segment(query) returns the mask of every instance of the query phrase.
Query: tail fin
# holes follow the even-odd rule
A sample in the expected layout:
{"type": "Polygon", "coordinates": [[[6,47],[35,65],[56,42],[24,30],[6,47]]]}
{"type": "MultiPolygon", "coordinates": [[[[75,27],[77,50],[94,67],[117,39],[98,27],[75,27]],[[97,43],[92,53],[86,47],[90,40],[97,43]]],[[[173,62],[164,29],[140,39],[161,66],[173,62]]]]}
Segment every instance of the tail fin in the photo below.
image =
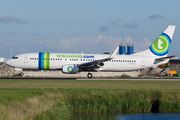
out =
{"type": "Polygon", "coordinates": [[[175,28],[175,26],[171,25],[169,25],[166,29],[156,40],[149,48],[150,49],[134,54],[135,55],[141,55],[152,56],[163,57],[167,56],[170,46],[173,36],[175,28]]]}

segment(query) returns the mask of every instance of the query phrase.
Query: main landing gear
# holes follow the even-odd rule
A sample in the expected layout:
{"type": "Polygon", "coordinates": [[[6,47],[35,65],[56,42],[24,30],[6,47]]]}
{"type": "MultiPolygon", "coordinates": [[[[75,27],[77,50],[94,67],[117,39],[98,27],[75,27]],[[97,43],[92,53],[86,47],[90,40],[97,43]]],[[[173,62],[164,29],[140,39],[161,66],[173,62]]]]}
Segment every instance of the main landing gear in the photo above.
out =
{"type": "Polygon", "coordinates": [[[88,78],[92,78],[93,77],[92,73],[88,73],[87,76],[88,78]]]}
{"type": "Polygon", "coordinates": [[[21,76],[23,76],[25,74],[21,72],[20,75],[21,76]]]}

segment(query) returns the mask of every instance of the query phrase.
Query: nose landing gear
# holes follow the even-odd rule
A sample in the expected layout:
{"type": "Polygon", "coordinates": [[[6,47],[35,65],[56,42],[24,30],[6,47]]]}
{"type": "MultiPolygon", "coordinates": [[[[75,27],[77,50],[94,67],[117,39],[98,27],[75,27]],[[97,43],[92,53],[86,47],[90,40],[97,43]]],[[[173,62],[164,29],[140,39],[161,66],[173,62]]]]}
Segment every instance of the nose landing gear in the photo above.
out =
{"type": "Polygon", "coordinates": [[[87,76],[88,78],[92,78],[93,77],[92,73],[88,73],[87,76]]]}

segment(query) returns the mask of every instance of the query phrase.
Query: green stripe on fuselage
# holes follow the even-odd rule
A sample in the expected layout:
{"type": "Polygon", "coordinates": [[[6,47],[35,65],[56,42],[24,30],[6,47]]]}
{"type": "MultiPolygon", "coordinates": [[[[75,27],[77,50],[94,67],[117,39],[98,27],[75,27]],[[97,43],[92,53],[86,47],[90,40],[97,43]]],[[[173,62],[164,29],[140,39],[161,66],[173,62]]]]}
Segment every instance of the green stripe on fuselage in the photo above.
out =
{"type": "Polygon", "coordinates": [[[49,67],[50,65],[49,61],[50,62],[49,60],[50,58],[50,53],[47,53],[47,69],[51,68],[49,67]]]}

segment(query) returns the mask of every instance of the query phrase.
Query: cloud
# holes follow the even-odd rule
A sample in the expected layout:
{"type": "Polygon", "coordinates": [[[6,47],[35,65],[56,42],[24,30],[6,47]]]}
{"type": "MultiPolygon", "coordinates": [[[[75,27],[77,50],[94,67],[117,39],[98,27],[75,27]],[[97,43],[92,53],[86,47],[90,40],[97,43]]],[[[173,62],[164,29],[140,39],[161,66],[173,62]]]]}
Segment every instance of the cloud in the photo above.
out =
{"type": "Polygon", "coordinates": [[[140,26],[136,23],[132,23],[134,24],[126,24],[125,23],[124,28],[132,29],[137,28],[140,26]]]}
{"type": "Polygon", "coordinates": [[[26,24],[29,22],[24,20],[23,20],[19,18],[11,16],[6,16],[0,15],[0,22],[3,23],[13,23],[22,24],[26,24]]]}
{"type": "Polygon", "coordinates": [[[40,35],[37,33],[26,33],[28,34],[21,33],[9,32],[1,32],[1,34],[6,35],[25,35],[36,36],[40,35]]]}
{"type": "Polygon", "coordinates": [[[164,16],[155,14],[156,15],[152,15],[148,18],[153,19],[161,19],[166,18],[164,16]]]}
{"type": "Polygon", "coordinates": [[[127,45],[129,42],[134,44],[134,51],[137,52],[138,52],[140,48],[141,51],[148,49],[152,43],[149,39],[150,38],[143,38],[139,41],[135,41],[129,36],[123,39],[118,37],[110,37],[99,35],[101,36],[85,37],[75,37],[64,39],[66,38],[61,38],[57,40],[51,40],[37,41],[33,44],[37,46],[37,48],[44,48],[49,50],[50,51],[55,51],[68,52],[72,52],[77,53],[82,51],[85,53],[92,53],[111,52],[122,42],[125,44],[123,45],[127,45]]]}
{"type": "Polygon", "coordinates": [[[152,43],[149,39],[150,38],[143,38],[142,40],[138,41],[132,41],[134,40],[130,37],[132,36],[127,36],[129,37],[124,38],[124,41],[123,39],[125,47],[128,43],[132,43],[134,46],[134,51],[137,52],[145,50],[149,48],[152,43]]]}
{"type": "Polygon", "coordinates": [[[37,33],[27,33],[26,35],[36,36],[40,35],[37,33]]]}
{"type": "Polygon", "coordinates": [[[61,38],[57,40],[52,40],[36,41],[36,43],[35,44],[39,46],[45,47],[49,49],[61,51],[70,52],[79,52],[83,50],[84,52],[95,53],[98,51],[99,52],[104,52],[104,50],[112,52],[111,51],[113,50],[118,46],[121,41],[122,43],[122,39],[117,37],[110,37],[99,35],[101,36],[87,37],[74,37],[66,39],[62,38],[61,38]]]}
{"type": "Polygon", "coordinates": [[[136,42],[134,42],[134,46],[136,47],[134,47],[136,52],[139,52],[139,50],[142,51],[148,49],[152,43],[149,39],[150,38],[144,38],[140,41],[136,42]]]}
{"type": "Polygon", "coordinates": [[[36,41],[36,44],[39,45],[43,45],[44,43],[44,41],[38,41],[40,40],[36,41]]]}
{"type": "Polygon", "coordinates": [[[132,20],[137,23],[138,22],[140,21],[136,19],[132,20]]]}
{"type": "Polygon", "coordinates": [[[110,29],[111,28],[105,25],[103,25],[103,27],[102,25],[98,31],[100,32],[104,32],[110,29]]]}
{"type": "Polygon", "coordinates": [[[121,27],[125,28],[130,29],[138,28],[140,26],[137,24],[138,20],[136,19],[134,19],[132,24],[128,23],[123,23],[123,19],[118,18],[114,20],[110,20],[111,25],[114,27],[121,27]]]}
{"type": "Polygon", "coordinates": [[[133,41],[133,39],[129,36],[125,38],[124,41],[126,43],[130,43],[128,42],[132,43],[133,41]]]}
{"type": "Polygon", "coordinates": [[[121,27],[121,25],[122,27],[121,22],[123,19],[118,18],[114,20],[110,20],[111,25],[115,27],[121,27]]]}
{"type": "Polygon", "coordinates": [[[19,33],[9,32],[2,32],[2,34],[7,35],[17,35],[19,33]]]}

